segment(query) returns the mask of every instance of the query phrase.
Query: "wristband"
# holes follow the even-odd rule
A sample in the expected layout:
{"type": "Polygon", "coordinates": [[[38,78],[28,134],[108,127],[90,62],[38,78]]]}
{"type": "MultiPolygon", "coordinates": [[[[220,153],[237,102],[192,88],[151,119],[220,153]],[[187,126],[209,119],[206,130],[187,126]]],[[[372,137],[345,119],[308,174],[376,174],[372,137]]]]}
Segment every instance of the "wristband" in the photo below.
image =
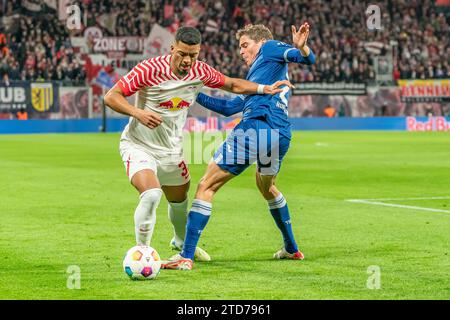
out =
{"type": "Polygon", "coordinates": [[[259,84],[257,88],[257,93],[260,94],[264,94],[264,89],[265,85],[259,84]]]}

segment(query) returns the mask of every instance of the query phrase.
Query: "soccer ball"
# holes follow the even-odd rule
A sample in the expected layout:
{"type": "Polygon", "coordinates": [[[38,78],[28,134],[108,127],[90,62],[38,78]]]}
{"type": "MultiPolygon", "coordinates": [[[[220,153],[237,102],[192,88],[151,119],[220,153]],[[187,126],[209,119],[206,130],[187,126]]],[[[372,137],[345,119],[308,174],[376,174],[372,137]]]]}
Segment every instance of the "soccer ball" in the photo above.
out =
{"type": "Polygon", "coordinates": [[[140,280],[152,279],[156,278],[160,271],[161,265],[161,260],[159,255],[155,249],[149,246],[140,245],[142,246],[135,246],[128,250],[125,257],[123,261],[123,267],[125,272],[131,279],[140,280]]]}

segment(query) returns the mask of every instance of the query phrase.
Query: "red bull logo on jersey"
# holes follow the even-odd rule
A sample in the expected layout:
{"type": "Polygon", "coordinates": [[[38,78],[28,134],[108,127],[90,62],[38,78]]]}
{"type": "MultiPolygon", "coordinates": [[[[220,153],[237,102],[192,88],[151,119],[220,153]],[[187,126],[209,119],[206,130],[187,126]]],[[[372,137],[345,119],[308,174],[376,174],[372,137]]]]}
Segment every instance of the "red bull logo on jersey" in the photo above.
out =
{"type": "Polygon", "coordinates": [[[190,105],[190,103],[189,102],[182,99],[183,98],[176,97],[164,102],[160,102],[159,107],[165,109],[172,111],[176,111],[184,109],[189,107],[190,105]]]}

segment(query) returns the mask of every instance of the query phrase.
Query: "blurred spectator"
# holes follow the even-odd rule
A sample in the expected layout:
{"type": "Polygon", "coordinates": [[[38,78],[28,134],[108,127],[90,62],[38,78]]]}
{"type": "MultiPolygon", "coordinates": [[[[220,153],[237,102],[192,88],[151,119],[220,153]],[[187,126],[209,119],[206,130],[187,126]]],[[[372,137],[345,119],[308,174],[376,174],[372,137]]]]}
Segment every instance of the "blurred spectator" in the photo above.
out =
{"type": "MultiPolygon", "coordinates": [[[[433,78],[438,79],[450,77],[449,15],[441,12],[435,7],[435,1],[427,0],[398,1],[382,0],[377,2],[381,9],[381,30],[373,31],[367,30],[365,11],[372,1],[308,0],[284,1],[280,0],[220,0],[181,0],[128,0],[85,0],[73,2],[80,4],[83,27],[98,26],[105,36],[147,36],[155,22],[173,31],[180,25],[198,26],[203,36],[203,45],[200,57],[224,73],[236,77],[244,77],[248,69],[241,60],[235,35],[238,29],[249,23],[263,23],[271,29],[275,39],[291,43],[290,27],[308,21],[312,27],[309,42],[318,57],[316,66],[291,66],[289,75],[292,82],[333,81],[355,82],[375,80],[373,55],[393,54],[393,79],[418,79],[433,78]],[[368,50],[367,43],[379,45],[379,52],[368,50]]],[[[11,55],[17,60],[7,60],[8,68],[3,68],[1,73],[17,76],[17,67],[21,79],[36,79],[84,82],[85,74],[70,46],[69,35],[55,13],[53,18],[33,17],[22,17],[18,29],[5,37],[0,34],[0,57],[11,55]]],[[[0,15],[8,16],[20,11],[21,0],[7,0],[0,8],[0,15]]]]}
{"type": "Polygon", "coordinates": [[[21,15],[17,23],[17,28],[8,34],[0,34],[0,76],[4,81],[9,80],[57,80],[66,82],[69,84],[85,84],[85,73],[77,57],[70,46],[69,35],[65,30],[64,24],[59,21],[56,16],[51,19],[43,19],[40,17],[30,17],[21,15]]]}
{"type": "Polygon", "coordinates": [[[324,108],[324,110],[323,111],[325,116],[329,118],[335,117],[336,115],[336,109],[332,107],[334,106],[328,105],[324,108]]]}
{"type": "Polygon", "coordinates": [[[19,110],[16,114],[17,119],[20,120],[28,120],[28,113],[25,108],[23,108],[19,110]]]}

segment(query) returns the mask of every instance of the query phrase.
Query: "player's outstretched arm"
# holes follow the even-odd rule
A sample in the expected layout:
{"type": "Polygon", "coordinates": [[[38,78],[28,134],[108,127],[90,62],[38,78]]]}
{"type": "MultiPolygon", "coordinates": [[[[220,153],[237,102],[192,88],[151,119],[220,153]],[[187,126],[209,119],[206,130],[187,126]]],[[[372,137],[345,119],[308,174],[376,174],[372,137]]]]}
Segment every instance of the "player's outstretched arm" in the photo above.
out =
{"type": "Polygon", "coordinates": [[[104,98],[105,104],[115,111],[119,113],[134,117],[138,120],[144,125],[152,129],[158,126],[162,123],[162,117],[156,113],[147,110],[143,110],[136,107],[128,103],[128,102],[125,98],[125,96],[120,87],[116,84],[115,86],[108,91],[104,98]]]}
{"type": "Polygon", "coordinates": [[[301,57],[296,56],[295,52],[292,52],[290,57],[288,52],[286,56],[286,60],[299,63],[308,64],[315,64],[315,56],[311,49],[308,47],[307,42],[309,36],[310,28],[309,24],[306,22],[300,26],[298,32],[293,24],[291,27],[292,33],[293,45],[300,51],[301,57]]]}
{"type": "Polygon", "coordinates": [[[309,30],[301,39],[297,37],[298,32],[294,31],[295,27],[293,25],[292,29],[296,36],[294,41],[294,45],[289,44],[279,41],[275,40],[267,41],[265,45],[262,46],[263,53],[266,58],[271,61],[275,61],[281,63],[296,63],[310,65],[315,63],[315,56],[313,50],[309,48],[306,44],[307,37],[309,30]]]}
{"type": "Polygon", "coordinates": [[[288,86],[293,89],[295,87],[287,80],[278,81],[271,85],[264,85],[255,83],[247,80],[236,78],[225,77],[225,81],[224,85],[219,89],[221,89],[238,94],[269,94],[273,95],[283,91],[282,86],[288,86]]]}
{"type": "Polygon", "coordinates": [[[211,97],[205,94],[201,93],[197,97],[196,101],[205,108],[225,116],[227,117],[239,112],[242,112],[244,106],[244,102],[243,98],[239,96],[233,99],[223,99],[211,97]]]}
{"type": "Polygon", "coordinates": [[[296,27],[293,25],[291,26],[293,41],[294,46],[300,50],[303,56],[305,56],[305,57],[309,55],[310,51],[309,47],[307,46],[307,42],[309,35],[309,31],[310,27],[308,23],[307,22],[303,24],[302,24],[299,29],[300,30],[296,31],[296,27]]]}

